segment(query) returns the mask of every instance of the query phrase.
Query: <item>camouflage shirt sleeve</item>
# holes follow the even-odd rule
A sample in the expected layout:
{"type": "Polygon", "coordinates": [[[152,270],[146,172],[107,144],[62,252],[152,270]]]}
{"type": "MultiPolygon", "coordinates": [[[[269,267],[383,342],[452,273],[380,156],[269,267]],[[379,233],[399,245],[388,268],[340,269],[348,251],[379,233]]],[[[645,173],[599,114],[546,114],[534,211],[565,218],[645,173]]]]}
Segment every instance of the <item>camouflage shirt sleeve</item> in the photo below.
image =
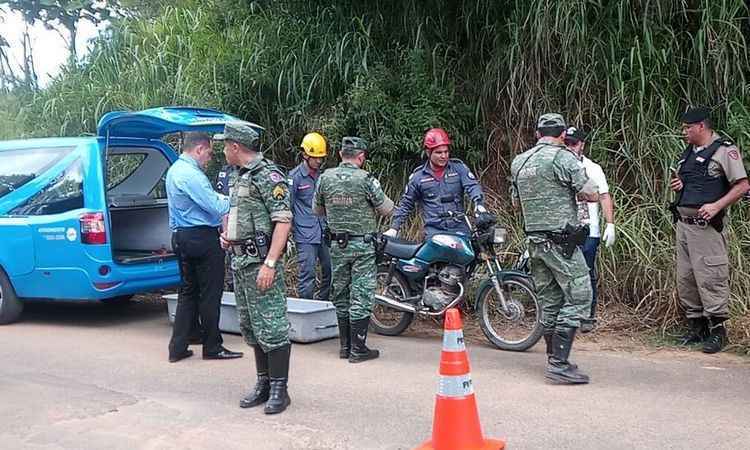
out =
{"type": "Polygon", "coordinates": [[[394,207],[394,203],[384,192],[378,180],[372,176],[368,176],[366,184],[367,196],[371,204],[380,215],[387,215],[391,213],[394,207]]]}
{"type": "Polygon", "coordinates": [[[586,173],[585,168],[578,164],[578,160],[570,151],[563,149],[555,156],[553,163],[553,170],[556,177],[562,184],[570,187],[576,193],[581,191],[588,181],[588,177],[586,173]]]}
{"type": "Polygon", "coordinates": [[[312,202],[312,206],[313,214],[320,216],[325,216],[326,214],[325,206],[324,201],[324,197],[322,193],[322,187],[324,183],[324,179],[322,175],[316,184],[313,198],[312,202]]]}
{"type": "Polygon", "coordinates": [[[290,223],[292,218],[290,195],[287,179],[277,168],[270,168],[269,170],[263,171],[257,184],[266,207],[268,211],[272,222],[290,223]]]}

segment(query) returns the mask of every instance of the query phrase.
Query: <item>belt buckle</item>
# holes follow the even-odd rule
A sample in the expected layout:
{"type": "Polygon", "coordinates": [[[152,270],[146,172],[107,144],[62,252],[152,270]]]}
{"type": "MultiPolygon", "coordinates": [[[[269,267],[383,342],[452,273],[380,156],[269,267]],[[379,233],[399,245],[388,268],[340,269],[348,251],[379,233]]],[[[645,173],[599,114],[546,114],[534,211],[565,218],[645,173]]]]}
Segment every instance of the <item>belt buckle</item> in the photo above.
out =
{"type": "Polygon", "coordinates": [[[696,217],[694,223],[701,228],[706,228],[708,225],[708,221],[705,219],[700,217],[696,217]]]}

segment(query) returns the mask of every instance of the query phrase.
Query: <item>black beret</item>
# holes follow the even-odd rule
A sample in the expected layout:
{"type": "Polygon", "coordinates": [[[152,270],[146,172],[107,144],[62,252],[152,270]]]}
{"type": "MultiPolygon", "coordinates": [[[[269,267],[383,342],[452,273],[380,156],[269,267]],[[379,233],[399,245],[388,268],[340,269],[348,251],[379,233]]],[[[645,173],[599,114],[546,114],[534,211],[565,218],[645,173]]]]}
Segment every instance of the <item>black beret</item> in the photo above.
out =
{"type": "Polygon", "coordinates": [[[691,107],[685,112],[681,115],[680,119],[682,123],[688,124],[692,124],[702,122],[710,118],[710,114],[711,112],[709,108],[701,106],[696,107],[691,107]]]}
{"type": "Polygon", "coordinates": [[[568,127],[565,132],[565,139],[571,141],[578,142],[585,141],[587,134],[583,130],[576,127],[568,127]]]}

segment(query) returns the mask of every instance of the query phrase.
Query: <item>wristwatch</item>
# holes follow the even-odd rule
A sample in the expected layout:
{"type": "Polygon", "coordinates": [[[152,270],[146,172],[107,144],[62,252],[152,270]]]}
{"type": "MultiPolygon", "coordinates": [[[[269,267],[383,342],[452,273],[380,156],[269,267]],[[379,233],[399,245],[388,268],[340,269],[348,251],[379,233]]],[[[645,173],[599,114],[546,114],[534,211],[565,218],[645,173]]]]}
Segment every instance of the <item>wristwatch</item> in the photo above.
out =
{"type": "Polygon", "coordinates": [[[262,264],[271,269],[274,269],[275,267],[276,262],[275,260],[267,259],[262,264]]]}

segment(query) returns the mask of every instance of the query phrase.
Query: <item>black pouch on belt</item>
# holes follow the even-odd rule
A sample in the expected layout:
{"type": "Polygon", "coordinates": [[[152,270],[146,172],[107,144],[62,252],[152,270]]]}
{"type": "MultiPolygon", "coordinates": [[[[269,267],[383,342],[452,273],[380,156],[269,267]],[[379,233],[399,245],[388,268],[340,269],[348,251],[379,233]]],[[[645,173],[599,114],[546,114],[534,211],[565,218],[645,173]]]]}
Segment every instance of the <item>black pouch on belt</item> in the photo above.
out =
{"type": "Polygon", "coordinates": [[[578,246],[583,245],[589,235],[589,225],[580,225],[574,226],[568,223],[560,235],[559,241],[554,242],[560,245],[563,257],[570,259],[578,246]]]}
{"type": "Polygon", "coordinates": [[[269,236],[265,233],[261,231],[256,231],[254,235],[254,239],[255,245],[257,249],[258,258],[263,259],[267,257],[270,247],[270,240],[269,236]]]}

